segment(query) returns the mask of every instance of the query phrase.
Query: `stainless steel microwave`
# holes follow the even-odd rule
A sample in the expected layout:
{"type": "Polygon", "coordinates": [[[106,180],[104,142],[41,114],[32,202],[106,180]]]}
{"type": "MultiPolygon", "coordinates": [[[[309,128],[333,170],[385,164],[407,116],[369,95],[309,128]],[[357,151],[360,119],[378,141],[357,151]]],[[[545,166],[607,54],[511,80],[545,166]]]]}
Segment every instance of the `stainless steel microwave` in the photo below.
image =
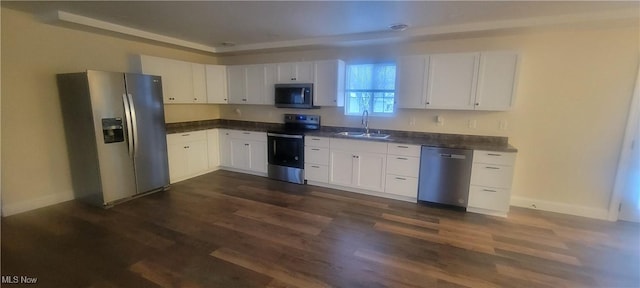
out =
{"type": "Polygon", "coordinates": [[[295,84],[275,84],[275,106],[281,108],[300,108],[307,109],[316,108],[313,104],[313,83],[297,83],[295,84]]]}

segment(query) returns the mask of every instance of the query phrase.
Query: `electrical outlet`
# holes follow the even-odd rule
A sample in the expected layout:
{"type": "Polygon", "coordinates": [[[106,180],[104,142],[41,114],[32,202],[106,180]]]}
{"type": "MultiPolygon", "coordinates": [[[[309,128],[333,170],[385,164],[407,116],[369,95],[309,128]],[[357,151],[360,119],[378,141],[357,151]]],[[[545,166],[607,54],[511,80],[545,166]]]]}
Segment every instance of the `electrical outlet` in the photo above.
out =
{"type": "Polygon", "coordinates": [[[409,126],[414,126],[416,125],[416,121],[415,117],[411,117],[409,121],[409,126]]]}
{"type": "Polygon", "coordinates": [[[474,120],[468,120],[468,127],[473,129],[477,128],[477,120],[473,119],[474,120]]]}
{"type": "Polygon", "coordinates": [[[508,128],[508,124],[506,120],[500,120],[499,123],[499,129],[502,130],[507,130],[508,128]]]}
{"type": "Polygon", "coordinates": [[[439,126],[444,126],[444,119],[443,117],[438,115],[437,117],[436,115],[436,125],[439,126]]]}

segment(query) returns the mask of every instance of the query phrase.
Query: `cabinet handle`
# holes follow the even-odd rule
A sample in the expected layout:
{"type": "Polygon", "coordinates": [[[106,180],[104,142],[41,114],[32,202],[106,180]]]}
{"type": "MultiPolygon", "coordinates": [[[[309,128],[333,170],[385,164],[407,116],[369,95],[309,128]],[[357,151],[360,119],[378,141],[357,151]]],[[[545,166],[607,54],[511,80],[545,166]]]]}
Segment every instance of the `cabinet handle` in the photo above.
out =
{"type": "Polygon", "coordinates": [[[247,99],[242,99],[242,101],[247,101],[247,99]]]}
{"type": "Polygon", "coordinates": [[[406,158],[400,157],[396,157],[397,160],[409,160],[406,158]]]}
{"type": "Polygon", "coordinates": [[[488,192],[494,192],[494,193],[498,191],[494,190],[486,189],[483,189],[483,191],[488,192]]]}
{"type": "Polygon", "coordinates": [[[396,177],[395,178],[395,179],[400,180],[406,181],[406,178],[396,177]]]}
{"type": "Polygon", "coordinates": [[[249,135],[252,133],[248,132],[243,132],[243,134],[249,135]]]}
{"type": "Polygon", "coordinates": [[[197,99],[199,98],[194,98],[195,101],[199,100],[197,99]]]}
{"type": "Polygon", "coordinates": [[[395,147],[399,148],[403,148],[406,149],[410,147],[407,146],[398,145],[395,147]]]}
{"type": "Polygon", "coordinates": [[[291,78],[292,82],[293,81],[297,80],[297,78],[291,78]]]}
{"type": "Polygon", "coordinates": [[[318,141],[322,139],[316,138],[311,138],[311,140],[318,141]]]}
{"type": "Polygon", "coordinates": [[[431,104],[429,103],[431,102],[426,102],[427,105],[431,104]]]}
{"type": "Polygon", "coordinates": [[[249,144],[247,143],[243,144],[246,146],[249,146],[249,144]]]}
{"type": "Polygon", "coordinates": [[[492,156],[503,156],[500,154],[492,153],[488,153],[485,155],[492,156]]]}
{"type": "Polygon", "coordinates": [[[321,168],[319,166],[311,165],[312,168],[321,168]]]}
{"type": "Polygon", "coordinates": [[[497,167],[486,166],[485,168],[488,169],[498,170],[501,168],[497,167]]]}
{"type": "Polygon", "coordinates": [[[313,151],[320,151],[320,149],[314,148],[310,149],[313,151]]]}
{"type": "Polygon", "coordinates": [[[479,103],[475,103],[475,106],[479,106],[479,103]]]}
{"type": "Polygon", "coordinates": [[[191,134],[183,134],[180,136],[189,136],[191,134]]]}

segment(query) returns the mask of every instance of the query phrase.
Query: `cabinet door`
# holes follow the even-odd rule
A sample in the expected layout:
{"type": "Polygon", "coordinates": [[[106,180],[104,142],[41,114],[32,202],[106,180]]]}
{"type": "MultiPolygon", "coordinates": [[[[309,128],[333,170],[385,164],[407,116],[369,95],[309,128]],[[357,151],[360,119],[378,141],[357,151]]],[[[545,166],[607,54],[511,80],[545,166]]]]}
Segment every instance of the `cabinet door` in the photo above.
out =
{"type": "Polygon", "coordinates": [[[187,158],[188,170],[188,175],[194,175],[208,170],[209,165],[208,160],[208,155],[207,140],[205,139],[195,141],[186,143],[187,158]]]}
{"type": "Polygon", "coordinates": [[[245,65],[246,85],[246,96],[247,100],[242,102],[245,104],[264,104],[263,97],[264,93],[266,89],[265,69],[264,65],[245,65]]]}
{"type": "Polygon", "coordinates": [[[170,180],[171,183],[175,183],[177,180],[182,179],[188,175],[188,166],[186,148],[186,144],[180,142],[174,141],[170,135],[167,140],[168,157],[170,180]]]}
{"type": "Polygon", "coordinates": [[[265,72],[265,85],[263,97],[263,104],[268,105],[275,105],[275,85],[277,82],[277,64],[264,64],[265,72]]]}
{"type": "Polygon", "coordinates": [[[193,94],[191,101],[191,103],[207,103],[206,77],[205,66],[204,64],[191,63],[192,72],[193,94]]]}
{"type": "Polygon", "coordinates": [[[344,77],[345,65],[343,61],[339,60],[327,60],[325,61],[316,61],[314,64],[314,94],[313,94],[315,106],[329,106],[340,107],[344,106],[344,77]]]}
{"type": "Polygon", "coordinates": [[[220,144],[219,133],[218,129],[207,130],[207,137],[208,157],[209,163],[208,167],[211,169],[217,168],[220,164],[220,156],[219,158],[220,144]]]}
{"type": "Polygon", "coordinates": [[[330,153],[330,172],[329,183],[338,185],[347,186],[353,186],[353,181],[354,159],[355,155],[349,151],[333,150],[330,153]]]}
{"type": "Polygon", "coordinates": [[[220,165],[222,166],[231,167],[231,145],[230,141],[229,132],[228,130],[219,130],[218,137],[219,135],[219,153],[220,165]]]}
{"type": "Polygon", "coordinates": [[[193,103],[193,72],[191,63],[170,59],[163,58],[144,55],[140,55],[142,73],[147,74],[162,76],[163,96],[164,104],[181,103],[193,103]]]}
{"type": "Polygon", "coordinates": [[[354,180],[356,187],[369,190],[383,192],[385,187],[386,158],[386,154],[366,153],[358,153],[356,156],[356,166],[354,170],[355,177],[354,180]]]}
{"type": "Polygon", "coordinates": [[[511,108],[514,93],[518,59],[518,54],[514,52],[481,52],[480,59],[476,97],[476,110],[504,111],[511,108]]]}
{"type": "Polygon", "coordinates": [[[313,62],[297,62],[296,64],[295,62],[296,68],[296,82],[303,83],[313,83],[314,79],[314,67],[313,62]]]}
{"type": "Polygon", "coordinates": [[[250,168],[250,145],[247,141],[239,139],[235,139],[231,138],[229,142],[230,144],[230,167],[247,170],[251,169],[250,168]]]}
{"type": "Polygon", "coordinates": [[[205,65],[207,99],[207,103],[216,104],[224,104],[228,103],[227,92],[227,76],[226,67],[222,65],[205,65]]]}
{"type": "Polygon", "coordinates": [[[396,77],[396,108],[419,108],[424,109],[426,105],[426,99],[425,86],[427,79],[429,57],[421,55],[413,56],[401,57],[397,60],[396,77]]]}
{"type": "Polygon", "coordinates": [[[229,103],[236,104],[241,104],[246,103],[247,99],[246,94],[246,84],[245,67],[241,65],[227,67],[228,91],[228,97],[229,103]]]}
{"type": "Polygon", "coordinates": [[[280,83],[295,83],[297,80],[296,71],[296,67],[295,63],[291,62],[287,62],[289,63],[278,63],[277,66],[277,82],[280,83]]]}
{"type": "Polygon", "coordinates": [[[249,170],[267,173],[267,153],[266,155],[267,147],[267,143],[260,141],[246,141],[249,145],[249,170]]]}
{"type": "Polygon", "coordinates": [[[479,53],[457,53],[455,54],[438,54],[430,55],[427,88],[427,100],[426,107],[433,109],[473,110],[475,105],[475,87],[477,72],[479,53]]]}

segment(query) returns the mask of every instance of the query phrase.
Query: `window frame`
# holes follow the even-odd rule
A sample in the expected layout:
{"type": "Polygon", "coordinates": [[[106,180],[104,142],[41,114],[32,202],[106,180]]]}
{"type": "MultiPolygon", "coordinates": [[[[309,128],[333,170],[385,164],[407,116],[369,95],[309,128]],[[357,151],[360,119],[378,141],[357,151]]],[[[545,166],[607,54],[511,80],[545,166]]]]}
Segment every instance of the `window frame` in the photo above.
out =
{"type": "MultiPolygon", "coordinates": [[[[397,89],[397,63],[394,61],[385,61],[381,62],[370,62],[348,63],[345,67],[345,76],[344,103],[345,101],[344,110],[344,116],[361,116],[365,111],[359,107],[365,106],[361,104],[357,106],[360,112],[349,113],[351,107],[350,102],[351,97],[349,93],[370,93],[374,94],[378,93],[382,94],[389,93],[393,94],[392,100],[393,104],[393,107],[390,112],[374,112],[376,99],[381,99],[383,106],[385,98],[392,98],[387,96],[376,96],[372,95],[366,108],[368,112],[369,116],[380,117],[393,117],[395,114],[397,109],[396,105],[397,89]],[[349,89],[350,83],[350,75],[349,70],[351,66],[357,66],[359,65],[390,66],[394,66],[394,74],[393,85],[394,89],[349,89]]],[[[361,101],[365,97],[359,96],[356,101],[361,101]]]]}

